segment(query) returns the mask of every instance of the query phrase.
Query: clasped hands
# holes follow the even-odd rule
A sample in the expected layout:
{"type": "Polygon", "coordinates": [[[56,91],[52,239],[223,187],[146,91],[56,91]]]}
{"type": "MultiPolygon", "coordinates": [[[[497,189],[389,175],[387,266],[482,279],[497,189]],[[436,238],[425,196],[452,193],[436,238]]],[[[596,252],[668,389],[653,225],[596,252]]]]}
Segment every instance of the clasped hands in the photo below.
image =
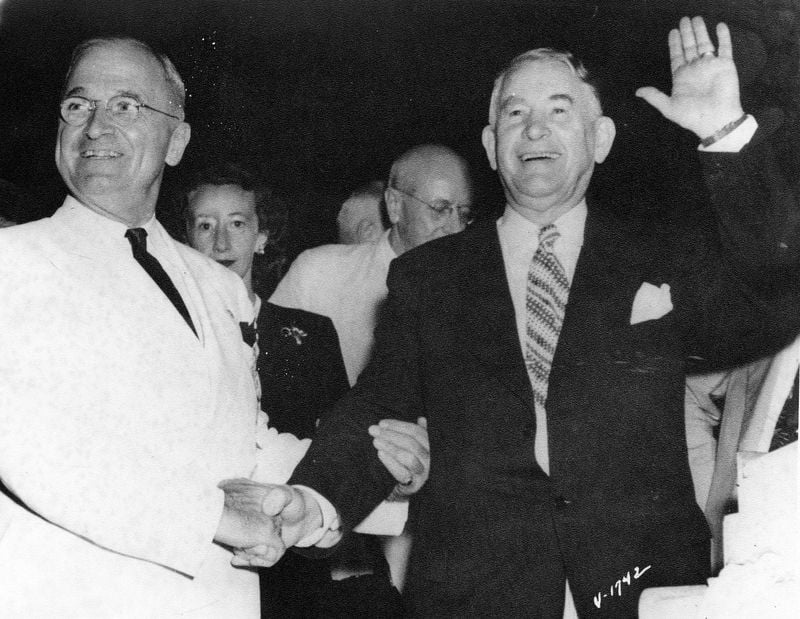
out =
{"type": "MultiPolygon", "coordinates": [[[[323,523],[322,512],[313,492],[303,487],[260,483],[241,478],[222,481],[218,486],[225,492],[225,505],[215,540],[234,549],[233,565],[239,567],[271,567],[282,557],[286,550],[299,542],[320,547],[330,547],[339,541],[341,534],[338,530],[321,530],[323,523]]],[[[412,495],[424,485],[430,468],[430,458],[426,419],[420,418],[416,424],[392,420],[384,420],[368,429],[379,459],[398,482],[391,494],[394,500],[412,495]]]]}

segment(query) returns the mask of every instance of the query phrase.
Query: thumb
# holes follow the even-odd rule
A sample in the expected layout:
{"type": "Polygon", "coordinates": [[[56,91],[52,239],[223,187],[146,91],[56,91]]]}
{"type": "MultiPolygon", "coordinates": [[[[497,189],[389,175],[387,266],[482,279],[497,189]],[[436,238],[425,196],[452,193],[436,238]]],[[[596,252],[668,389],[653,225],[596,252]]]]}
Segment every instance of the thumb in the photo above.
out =
{"type": "Polygon", "coordinates": [[[426,417],[419,417],[417,420],[418,425],[426,429],[427,429],[428,426],[426,417]]]}
{"type": "Polygon", "coordinates": [[[266,494],[262,500],[261,507],[263,513],[268,516],[275,516],[280,515],[283,510],[292,501],[292,491],[287,487],[279,486],[275,486],[266,494]]]}
{"type": "Polygon", "coordinates": [[[670,100],[668,96],[656,88],[652,87],[641,87],[635,91],[636,96],[641,98],[666,116],[666,111],[669,107],[670,100]]]}

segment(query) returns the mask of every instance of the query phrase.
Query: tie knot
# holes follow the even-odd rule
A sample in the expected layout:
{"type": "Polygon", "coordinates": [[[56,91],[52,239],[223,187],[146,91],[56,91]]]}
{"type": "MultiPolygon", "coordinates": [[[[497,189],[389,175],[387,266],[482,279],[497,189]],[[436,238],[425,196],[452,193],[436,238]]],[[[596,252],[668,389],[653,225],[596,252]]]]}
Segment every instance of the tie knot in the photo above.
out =
{"type": "Polygon", "coordinates": [[[131,228],[126,231],[125,236],[130,242],[134,254],[148,251],[147,250],[147,231],[143,228],[131,228]]]}
{"type": "Polygon", "coordinates": [[[547,250],[551,250],[554,243],[560,236],[560,233],[554,224],[548,224],[540,229],[539,236],[539,242],[542,247],[547,250]]]}

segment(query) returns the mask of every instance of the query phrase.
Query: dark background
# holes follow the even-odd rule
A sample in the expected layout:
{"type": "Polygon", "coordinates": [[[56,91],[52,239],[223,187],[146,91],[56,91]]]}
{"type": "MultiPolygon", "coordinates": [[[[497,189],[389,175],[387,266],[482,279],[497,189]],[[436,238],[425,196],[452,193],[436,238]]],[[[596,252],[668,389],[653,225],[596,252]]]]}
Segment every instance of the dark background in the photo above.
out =
{"type": "Polygon", "coordinates": [[[639,85],[654,85],[669,91],[667,33],[681,15],[703,14],[711,24],[723,19],[732,27],[746,110],[753,112],[776,106],[785,113],[780,158],[792,179],[800,175],[797,141],[800,112],[800,72],[799,68],[800,0],[627,0],[623,1],[505,0],[0,0],[0,176],[31,193],[35,199],[23,215],[26,220],[50,214],[63,200],[64,190],[53,162],[59,92],[72,46],[99,33],[136,36],[168,52],[183,76],[188,89],[187,119],[193,126],[193,138],[181,165],[167,174],[159,210],[162,220],[173,221],[172,198],[183,179],[194,169],[216,159],[238,161],[258,168],[291,206],[289,253],[333,239],[333,220],[338,204],[358,183],[385,177],[391,159],[415,143],[444,142],[464,154],[472,165],[484,216],[502,207],[502,194],[479,144],[494,75],[515,53],[547,44],[576,52],[601,80],[607,113],[617,121],[618,135],[611,157],[596,173],[593,190],[601,198],[614,195],[614,209],[676,219],[703,216],[704,200],[695,165],[696,138],[668,123],[632,94],[639,85]]]}

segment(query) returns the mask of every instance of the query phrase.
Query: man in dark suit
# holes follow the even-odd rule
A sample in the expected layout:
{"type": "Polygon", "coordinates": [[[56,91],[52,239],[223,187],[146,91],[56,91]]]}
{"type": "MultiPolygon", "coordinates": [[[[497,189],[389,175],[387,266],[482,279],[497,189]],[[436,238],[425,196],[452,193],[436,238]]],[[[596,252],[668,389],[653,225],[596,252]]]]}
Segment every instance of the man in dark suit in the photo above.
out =
{"type": "MultiPolygon", "coordinates": [[[[769,297],[775,287],[778,244],[762,223],[765,197],[756,169],[762,154],[754,133],[756,122],[742,112],[728,29],[720,23],[717,55],[701,18],[685,19],[669,34],[673,87],[670,98],[652,88],[636,92],[671,120],[699,135],[703,150],[728,150],[700,154],[719,221],[719,238],[706,239],[688,229],[674,236],[619,220],[584,197],[594,168],[609,153],[616,129],[605,115],[582,66],[571,55],[540,48],[516,58],[496,81],[483,140],[490,163],[499,172],[508,204],[501,219],[427,244],[393,261],[386,312],[376,331],[376,354],[352,391],[338,404],[338,417],[323,426],[291,482],[313,487],[336,506],[348,527],[379,501],[391,484],[359,434],[379,416],[428,417],[432,462],[429,481],[413,502],[416,538],[406,590],[415,617],[562,617],[567,580],[579,615],[635,616],[641,589],[656,586],[702,583],[708,574],[708,528],[694,498],[684,439],[683,388],[687,359],[710,366],[733,364],[782,345],[800,325],[786,306],[769,297]]],[[[267,494],[265,508],[288,500],[288,490],[267,494]]]]}

